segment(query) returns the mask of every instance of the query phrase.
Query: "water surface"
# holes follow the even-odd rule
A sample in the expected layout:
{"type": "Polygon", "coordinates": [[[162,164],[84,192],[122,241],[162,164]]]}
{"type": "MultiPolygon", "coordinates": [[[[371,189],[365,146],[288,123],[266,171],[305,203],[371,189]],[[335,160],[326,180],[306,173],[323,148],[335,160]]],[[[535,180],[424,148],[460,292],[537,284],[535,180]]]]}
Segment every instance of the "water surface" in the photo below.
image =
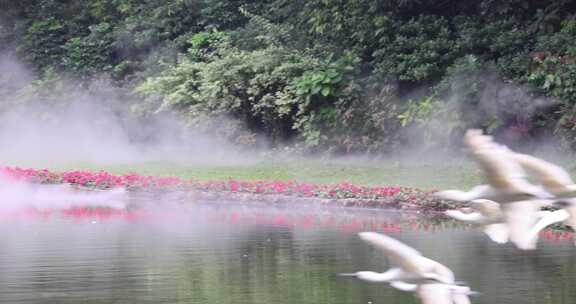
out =
{"type": "Polygon", "coordinates": [[[370,210],[319,209],[257,208],[229,204],[216,207],[199,206],[182,209],[140,210],[128,214],[73,211],[66,213],[20,213],[0,214],[0,303],[217,303],[221,304],[318,303],[420,303],[413,295],[383,285],[367,283],[340,277],[334,274],[362,270],[386,271],[389,264],[384,256],[357,238],[357,231],[377,231],[389,234],[416,248],[424,254],[450,267],[456,274],[458,280],[467,282],[483,295],[474,298],[472,303],[576,303],[576,256],[570,234],[546,232],[535,252],[521,252],[511,246],[491,243],[484,235],[471,227],[435,218],[425,218],[420,215],[370,210]]]}

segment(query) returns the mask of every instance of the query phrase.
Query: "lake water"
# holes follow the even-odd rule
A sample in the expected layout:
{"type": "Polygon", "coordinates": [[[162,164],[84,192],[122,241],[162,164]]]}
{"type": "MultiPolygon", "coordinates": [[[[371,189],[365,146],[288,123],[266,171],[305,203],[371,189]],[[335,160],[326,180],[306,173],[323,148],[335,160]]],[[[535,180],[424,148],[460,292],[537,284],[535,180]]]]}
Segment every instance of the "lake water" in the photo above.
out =
{"type": "Polygon", "coordinates": [[[576,303],[576,256],[571,233],[545,232],[537,250],[532,252],[522,252],[509,245],[496,245],[472,227],[436,218],[425,218],[421,215],[369,210],[260,208],[231,205],[215,207],[199,206],[182,209],[142,210],[128,213],[91,212],[79,210],[62,213],[13,212],[0,214],[0,303],[212,303],[224,304],[385,303],[420,303],[414,295],[393,289],[385,285],[373,284],[336,276],[337,273],[364,270],[385,271],[389,265],[387,259],[356,236],[358,231],[376,231],[392,235],[452,269],[460,281],[464,281],[482,294],[472,299],[473,303],[576,303]]]}

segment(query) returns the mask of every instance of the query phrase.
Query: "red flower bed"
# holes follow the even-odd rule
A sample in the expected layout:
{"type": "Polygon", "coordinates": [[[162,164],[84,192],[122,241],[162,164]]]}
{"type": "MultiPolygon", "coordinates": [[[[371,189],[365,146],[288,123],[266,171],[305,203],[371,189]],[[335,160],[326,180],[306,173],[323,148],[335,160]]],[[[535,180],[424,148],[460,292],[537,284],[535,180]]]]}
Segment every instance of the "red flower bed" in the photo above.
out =
{"type": "Polygon", "coordinates": [[[5,167],[0,169],[0,172],[13,179],[46,184],[64,183],[98,189],[107,189],[117,187],[124,187],[130,190],[155,191],[160,190],[180,190],[189,191],[193,190],[213,193],[273,195],[321,199],[323,202],[346,201],[346,205],[378,207],[383,205],[416,209],[420,208],[427,209],[443,210],[452,207],[446,202],[432,198],[430,194],[435,191],[425,191],[413,188],[385,186],[369,187],[357,186],[346,182],[330,185],[303,183],[292,181],[241,181],[230,179],[223,181],[200,181],[192,179],[188,180],[172,177],[161,177],[145,176],[136,174],[114,175],[104,172],[73,171],[57,173],[46,170],[25,169],[14,167],[5,167]]]}

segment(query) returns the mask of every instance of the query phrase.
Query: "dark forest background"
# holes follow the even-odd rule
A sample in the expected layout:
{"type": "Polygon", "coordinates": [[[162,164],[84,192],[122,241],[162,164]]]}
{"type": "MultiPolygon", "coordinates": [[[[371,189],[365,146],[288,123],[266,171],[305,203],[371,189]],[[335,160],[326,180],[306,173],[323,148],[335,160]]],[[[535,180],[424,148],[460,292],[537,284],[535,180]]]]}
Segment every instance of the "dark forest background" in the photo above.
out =
{"type": "MultiPolygon", "coordinates": [[[[302,151],[342,154],[355,153],[387,153],[414,146],[446,147],[458,141],[463,131],[472,127],[483,128],[508,145],[535,148],[543,139],[567,150],[576,149],[576,5],[573,1],[499,0],[466,1],[446,0],[147,0],[0,0],[0,52],[7,58],[15,58],[30,71],[30,81],[20,86],[6,78],[0,91],[1,111],[22,103],[59,104],[71,90],[98,90],[100,99],[108,99],[119,115],[130,115],[144,121],[167,112],[176,114],[187,122],[189,128],[212,130],[222,137],[244,146],[257,146],[263,141],[276,148],[288,148],[302,151]]],[[[2,72],[5,78],[14,77],[5,65],[2,72]]]]}

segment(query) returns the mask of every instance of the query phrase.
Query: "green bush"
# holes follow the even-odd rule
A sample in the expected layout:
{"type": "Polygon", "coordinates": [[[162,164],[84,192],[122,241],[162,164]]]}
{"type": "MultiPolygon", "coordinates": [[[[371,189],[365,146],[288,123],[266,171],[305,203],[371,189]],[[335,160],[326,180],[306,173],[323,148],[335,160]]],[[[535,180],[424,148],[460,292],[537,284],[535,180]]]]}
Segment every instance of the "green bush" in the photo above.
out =
{"type": "Polygon", "coordinates": [[[438,79],[444,74],[445,67],[453,62],[459,52],[451,35],[448,20],[442,17],[421,15],[406,22],[396,22],[390,31],[379,39],[379,48],[373,53],[377,72],[382,75],[403,81],[417,82],[438,79]]]}
{"type": "Polygon", "coordinates": [[[143,113],[153,113],[167,110],[176,111],[187,117],[192,124],[199,126],[215,118],[228,117],[254,134],[263,133],[277,146],[295,140],[301,143],[300,147],[307,151],[320,151],[329,150],[334,152],[378,150],[389,144],[387,137],[394,128],[385,128],[391,123],[377,115],[392,116],[398,114],[390,109],[396,106],[387,104],[381,99],[368,98],[362,95],[362,87],[358,82],[358,58],[349,53],[334,59],[330,56],[322,60],[308,53],[280,46],[277,39],[263,39],[258,35],[253,36],[268,42],[262,49],[244,50],[232,46],[230,38],[218,32],[198,33],[192,39],[189,54],[181,58],[177,64],[169,67],[162,76],[150,78],[136,88],[136,92],[147,99],[145,108],[142,103],[137,110],[143,113]]]}
{"type": "Polygon", "coordinates": [[[288,92],[293,79],[303,74],[305,70],[318,64],[317,60],[286,48],[272,46],[252,51],[241,50],[231,46],[223,39],[209,48],[214,48],[214,52],[205,55],[204,61],[195,61],[198,57],[198,48],[191,48],[190,57],[182,57],[178,64],[169,68],[162,76],[151,78],[137,88],[137,92],[148,98],[148,108],[144,111],[153,112],[168,110],[175,110],[184,114],[193,122],[199,123],[207,117],[225,116],[242,122],[253,132],[263,131],[275,141],[289,138],[292,132],[292,116],[301,100],[295,95],[288,92]]]}
{"type": "Polygon", "coordinates": [[[89,77],[95,74],[110,72],[115,63],[113,59],[114,50],[113,46],[114,40],[111,26],[107,23],[102,23],[90,27],[90,34],[83,37],[74,37],[67,41],[63,46],[64,52],[62,65],[68,71],[78,76],[85,77],[89,77]]]}
{"type": "Polygon", "coordinates": [[[27,29],[23,38],[17,49],[18,55],[26,62],[38,67],[40,69],[52,66],[59,67],[64,51],[62,47],[66,42],[67,38],[64,26],[60,21],[51,18],[45,20],[33,21],[27,29]]]}

